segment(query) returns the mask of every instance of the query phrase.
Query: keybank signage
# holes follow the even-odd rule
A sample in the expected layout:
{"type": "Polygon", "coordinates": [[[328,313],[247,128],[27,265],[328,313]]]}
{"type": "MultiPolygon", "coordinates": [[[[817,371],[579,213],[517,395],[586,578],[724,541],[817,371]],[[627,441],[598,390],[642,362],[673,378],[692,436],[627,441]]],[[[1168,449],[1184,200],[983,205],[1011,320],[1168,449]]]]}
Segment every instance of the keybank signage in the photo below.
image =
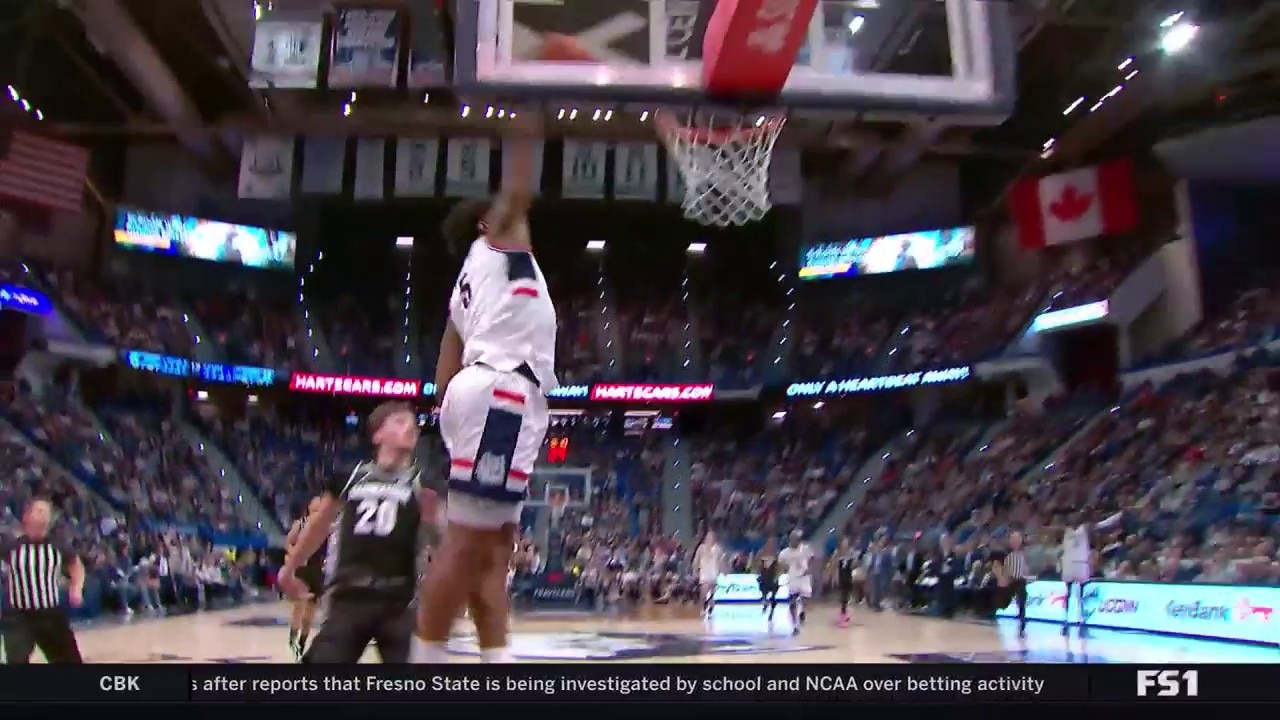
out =
{"type": "MultiPolygon", "coordinates": [[[[1086,584],[1082,597],[1072,597],[1070,604],[1072,622],[1084,621],[1088,626],[1273,644],[1280,643],[1280,588],[1192,584],[1139,583],[1099,581],[1086,584]]],[[[1036,581],[1028,585],[1027,617],[1031,620],[1063,622],[1066,605],[1066,586],[1059,581],[1036,581]]],[[[998,617],[1011,618],[1017,615],[1016,603],[997,611],[998,617]]]]}
{"type": "Polygon", "coordinates": [[[949,368],[909,373],[850,378],[841,380],[801,382],[789,384],[786,391],[787,397],[811,397],[855,394],[953,383],[967,380],[974,374],[970,365],[949,368]]]}

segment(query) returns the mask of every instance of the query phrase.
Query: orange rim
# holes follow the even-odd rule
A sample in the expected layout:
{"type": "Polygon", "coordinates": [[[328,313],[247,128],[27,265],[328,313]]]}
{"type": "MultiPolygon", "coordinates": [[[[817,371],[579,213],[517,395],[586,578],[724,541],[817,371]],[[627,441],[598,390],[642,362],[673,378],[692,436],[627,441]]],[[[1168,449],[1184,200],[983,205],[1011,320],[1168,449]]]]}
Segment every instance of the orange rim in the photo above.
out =
{"type": "Polygon", "coordinates": [[[758,125],[753,124],[742,127],[732,128],[701,127],[697,128],[679,124],[666,113],[658,111],[655,119],[664,133],[683,139],[690,143],[705,144],[726,144],[731,142],[744,140],[778,130],[785,121],[783,117],[766,117],[766,121],[758,125]]]}

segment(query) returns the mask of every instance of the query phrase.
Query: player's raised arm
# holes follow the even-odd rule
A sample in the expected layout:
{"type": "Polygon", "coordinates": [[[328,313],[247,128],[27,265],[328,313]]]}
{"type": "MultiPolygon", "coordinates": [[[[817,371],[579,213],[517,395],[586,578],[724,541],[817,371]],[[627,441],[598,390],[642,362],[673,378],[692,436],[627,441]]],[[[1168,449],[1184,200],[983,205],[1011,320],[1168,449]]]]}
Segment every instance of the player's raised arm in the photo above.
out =
{"type": "Polygon", "coordinates": [[[521,119],[522,125],[506,138],[503,162],[503,175],[499,192],[482,221],[482,232],[505,245],[513,241],[518,248],[528,245],[527,233],[521,238],[507,238],[523,226],[533,195],[533,171],[536,153],[540,150],[537,140],[538,125],[534,120],[523,120],[531,115],[527,112],[521,119]]]}

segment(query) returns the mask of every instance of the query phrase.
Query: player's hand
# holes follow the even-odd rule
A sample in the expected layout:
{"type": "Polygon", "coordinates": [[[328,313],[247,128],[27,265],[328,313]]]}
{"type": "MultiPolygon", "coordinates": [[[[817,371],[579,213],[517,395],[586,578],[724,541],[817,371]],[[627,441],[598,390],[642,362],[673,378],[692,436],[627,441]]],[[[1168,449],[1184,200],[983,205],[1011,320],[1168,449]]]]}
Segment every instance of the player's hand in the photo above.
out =
{"type": "Polygon", "coordinates": [[[68,593],[69,597],[69,602],[72,607],[77,608],[81,607],[83,604],[83,590],[80,588],[71,588],[68,593]]]}
{"type": "Polygon", "coordinates": [[[301,600],[311,599],[312,595],[303,583],[296,578],[295,570],[289,566],[285,566],[280,571],[277,578],[277,583],[282,591],[292,599],[301,600]]]}

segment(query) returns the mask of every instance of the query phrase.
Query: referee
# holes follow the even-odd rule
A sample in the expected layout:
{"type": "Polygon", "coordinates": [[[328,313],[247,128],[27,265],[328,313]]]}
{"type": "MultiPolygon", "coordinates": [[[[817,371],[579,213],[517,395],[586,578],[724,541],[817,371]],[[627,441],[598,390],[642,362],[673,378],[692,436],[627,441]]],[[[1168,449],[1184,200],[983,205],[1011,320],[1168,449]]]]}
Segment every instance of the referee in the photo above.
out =
{"type": "Polygon", "coordinates": [[[59,580],[65,568],[70,576],[69,596],[70,604],[77,607],[81,604],[85,573],[81,559],[68,548],[47,538],[53,514],[50,500],[36,497],[27,504],[22,519],[23,533],[20,537],[0,539],[0,557],[7,569],[8,602],[3,624],[3,645],[8,664],[27,664],[34,649],[38,646],[49,664],[82,663],[81,654],[59,591],[59,580]]]}
{"type": "Polygon", "coordinates": [[[1023,535],[1019,532],[1015,531],[1010,533],[1008,540],[1008,550],[1000,560],[1001,570],[997,577],[1001,584],[1006,586],[1004,607],[1010,599],[1017,604],[1018,633],[1020,637],[1025,637],[1026,623],[1026,608],[1028,596],[1027,585],[1032,576],[1024,547],[1023,535]]]}

